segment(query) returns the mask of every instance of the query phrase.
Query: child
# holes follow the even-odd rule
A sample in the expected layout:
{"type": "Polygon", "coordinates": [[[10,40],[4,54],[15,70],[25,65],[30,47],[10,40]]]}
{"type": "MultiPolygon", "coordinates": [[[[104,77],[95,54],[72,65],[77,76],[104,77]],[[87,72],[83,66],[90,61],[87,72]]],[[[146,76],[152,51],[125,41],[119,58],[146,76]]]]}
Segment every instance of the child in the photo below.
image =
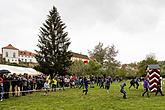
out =
{"type": "Polygon", "coordinates": [[[144,90],[145,90],[142,95],[143,97],[146,92],[148,97],[149,97],[149,92],[148,91],[149,87],[149,83],[148,82],[147,77],[145,77],[144,82],[144,90]]]}
{"type": "Polygon", "coordinates": [[[50,88],[50,86],[47,80],[46,80],[44,84],[45,93],[43,94],[47,96],[50,88]]]}
{"type": "Polygon", "coordinates": [[[126,90],[125,92],[124,88],[126,85],[126,83],[124,81],[120,87],[120,92],[123,93],[123,98],[126,99],[126,90]]]}

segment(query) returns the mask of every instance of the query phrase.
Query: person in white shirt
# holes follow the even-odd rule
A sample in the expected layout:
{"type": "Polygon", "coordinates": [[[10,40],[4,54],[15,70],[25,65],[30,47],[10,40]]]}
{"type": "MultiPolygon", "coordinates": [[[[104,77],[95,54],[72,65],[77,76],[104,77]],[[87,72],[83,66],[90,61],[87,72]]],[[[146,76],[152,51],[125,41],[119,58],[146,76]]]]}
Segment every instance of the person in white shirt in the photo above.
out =
{"type": "Polygon", "coordinates": [[[44,95],[47,96],[50,89],[50,86],[47,80],[46,80],[44,84],[44,87],[45,91],[44,95]]]}

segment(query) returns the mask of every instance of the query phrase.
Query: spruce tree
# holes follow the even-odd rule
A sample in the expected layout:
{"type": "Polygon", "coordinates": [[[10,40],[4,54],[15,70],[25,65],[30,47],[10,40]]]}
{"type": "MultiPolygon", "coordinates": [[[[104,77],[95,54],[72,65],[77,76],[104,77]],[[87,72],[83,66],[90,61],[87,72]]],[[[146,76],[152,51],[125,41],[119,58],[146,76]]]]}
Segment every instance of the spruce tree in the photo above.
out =
{"type": "Polygon", "coordinates": [[[43,27],[40,27],[39,39],[38,42],[37,47],[38,45],[39,50],[36,50],[37,53],[36,58],[37,62],[38,60],[40,70],[44,73],[46,74],[50,74],[52,76],[56,74],[62,75],[66,75],[65,74],[68,68],[71,64],[71,55],[72,57],[71,51],[68,51],[68,48],[70,44],[71,43],[69,38],[67,37],[68,33],[63,30],[66,28],[66,27],[64,23],[62,21],[57,11],[56,7],[53,6],[53,8],[50,12],[49,10],[49,16],[48,14],[47,19],[44,24],[43,22],[43,27]]]}

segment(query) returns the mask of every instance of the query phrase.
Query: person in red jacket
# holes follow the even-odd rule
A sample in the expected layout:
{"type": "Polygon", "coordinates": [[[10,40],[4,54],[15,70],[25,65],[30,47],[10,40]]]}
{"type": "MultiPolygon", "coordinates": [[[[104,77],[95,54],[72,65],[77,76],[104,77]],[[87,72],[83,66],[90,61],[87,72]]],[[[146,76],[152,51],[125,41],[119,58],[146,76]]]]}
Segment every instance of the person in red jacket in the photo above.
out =
{"type": "Polygon", "coordinates": [[[0,77],[0,101],[3,101],[3,78],[1,74],[0,77]]]}
{"type": "Polygon", "coordinates": [[[76,79],[76,75],[74,74],[73,73],[71,80],[75,81],[76,79]]]}

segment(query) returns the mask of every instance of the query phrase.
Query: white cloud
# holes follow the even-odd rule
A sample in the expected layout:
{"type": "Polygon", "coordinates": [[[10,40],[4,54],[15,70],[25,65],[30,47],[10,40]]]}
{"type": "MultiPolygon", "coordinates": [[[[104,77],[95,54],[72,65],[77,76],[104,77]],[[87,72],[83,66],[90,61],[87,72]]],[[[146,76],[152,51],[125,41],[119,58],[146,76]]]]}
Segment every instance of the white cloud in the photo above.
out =
{"type": "Polygon", "coordinates": [[[69,32],[69,36],[71,39],[71,44],[70,49],[76,52],[87,54],[87,50],[93,49],[95,45],[97,45],[99,41],[104,43],[105,46],[114,44],[119,51],[117,59],[124,63],[138,61],[144,59],[146,54],[155,53],[158,59],[163,60],[165,53],[163,49],[164,39],[165,31],[164,33],[165,25],[165,16],[164,12],[165,0],[70,0],[58,0],[54,1],[46,0],[5,0],[1,1],[0,8],[0,47],[7,46],[10,42],[15,46],[20,49],[34,51],[37,47],[36,48],[39,32],[39,28],[45,20],[49,10],[51,9],[54,4],[59,12],[62,20],[66,23],[67,28],[65,30],[69,32]]]}

